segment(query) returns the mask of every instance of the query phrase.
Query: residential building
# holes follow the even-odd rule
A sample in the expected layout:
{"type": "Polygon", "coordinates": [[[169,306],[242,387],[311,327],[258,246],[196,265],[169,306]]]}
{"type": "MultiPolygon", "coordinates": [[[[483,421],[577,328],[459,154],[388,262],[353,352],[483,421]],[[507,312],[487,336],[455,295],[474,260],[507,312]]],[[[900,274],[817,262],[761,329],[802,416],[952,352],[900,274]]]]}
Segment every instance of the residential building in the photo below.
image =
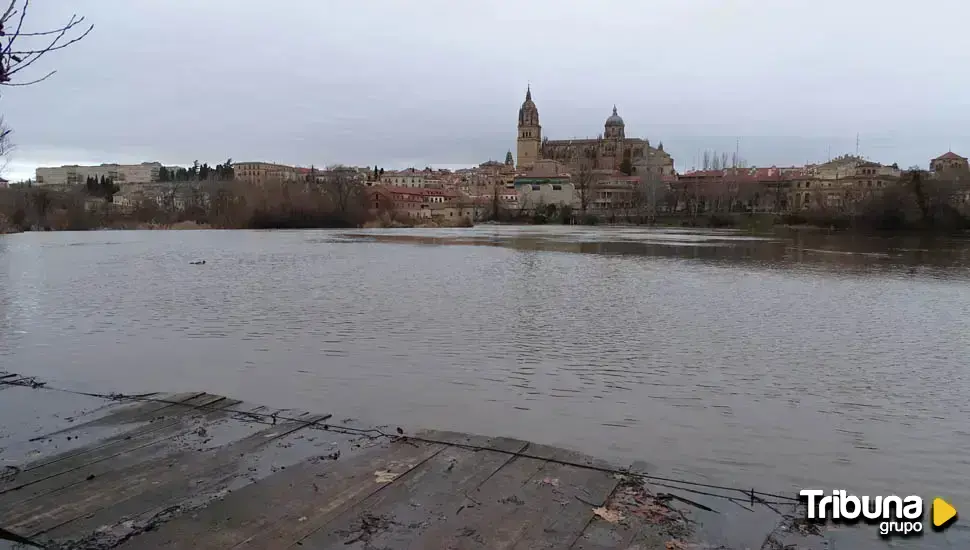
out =
{"type": "Polygon", "coordinates": [[[558,175],[554,176],[529,176],[515,177],[514,186],[517,196],[517,205],[519,209],[531,210],[547,205],[567,206],[572,205],[575,194],[575,186],[568,175],[558,175]]]}
{"type": "Polygon", "coordinates": [[[588,207],[595,212],[599,212],[609,215],[615,215],[619,212],[633,209],[636,205],[637,193],[641,178],[635,176],[611,175],[597,182],[592,190],[590,203],[588,207]]]}
{"type": "Polygon", "coordinates": [[[377,214],[386,212],[410,218],[419,218],[430,219],[432,215],[430,202],[426,201],[425,193],[422,189],[406,187],[384,186],[367,188],[371,214],[377,214]]]}
{"type": "Polygon", "coordinates": [[[157,162],[145,162],[138,164],[103,164],[95,166],[73,165],[66,165],[58,167],[40,167],[35,170],[35,178],[37,185],[83,185],[90,178],[99,179],[103,177],[111,180],[120,185],[131,184],[145,184],[157,182],[162,164],[157,162]]]}
{"type": "Polygon", "coordinates": [[[287,165],[257,161],[251,161],[249,162],[239,162],[233,163],[233,171],[236,180],[257,185],[272,182],[296,181],[300,179],[301,175],[297,168],[287,165]]]}
{"type": "Polygon", "coordinates": [[[970,170],[970,165],[968,165],[968,159],[950,151],[942,155],[931,160],[930,163],[930,170],[934,172],[939,172],[953,170],[957,170],[966,171],[970,170]]]}
{"type": "Polygon", "coordinates": [[[123,211],[130,211],[141,204],[154,203],[157,207],[168,210],[183,211],[190,207],[203,207],[207,205],[209,198],[208,192],[197,182],[189,184],[184,183],[179,184],[163,182],[149,185],[127,186],[111,198],[113,206],[123,211]]]}
{"type": "Polygon", "coordinates": [[[806,166],[800,173],[789,174],[788,202],[793,210],[819,209],[852,210],[867,199],[896,184],[899,180],[901,173],[897,165],[884,165],[850,155],[844,155],[823,164],[806,166]]]}
{"type": "Polygon", "coordinates": [[[400,171],[387,171],[380,176],[380,183],[383,185],[412,188],[425,188],[430,175],[427,171],[418,171],[412,168],[411,169],[400,171]]]}

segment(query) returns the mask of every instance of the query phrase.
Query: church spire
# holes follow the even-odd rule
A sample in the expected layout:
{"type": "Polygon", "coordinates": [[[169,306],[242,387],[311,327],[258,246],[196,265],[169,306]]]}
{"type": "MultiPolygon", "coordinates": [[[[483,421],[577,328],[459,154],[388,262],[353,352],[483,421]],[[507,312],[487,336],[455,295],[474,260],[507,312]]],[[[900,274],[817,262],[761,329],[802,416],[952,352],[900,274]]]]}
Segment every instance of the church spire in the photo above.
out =
{"type": "Polygon", "coordinates": [[[614,103],[612,114],[613,116],[617,116],[618,114],[616,105],[614,103]]]}
{"type": "Polygon", "coordinates": [[[532,100],[531,93],[531,84],[528,84],[527,87],[526,101],[528,101],[532,100]]]}

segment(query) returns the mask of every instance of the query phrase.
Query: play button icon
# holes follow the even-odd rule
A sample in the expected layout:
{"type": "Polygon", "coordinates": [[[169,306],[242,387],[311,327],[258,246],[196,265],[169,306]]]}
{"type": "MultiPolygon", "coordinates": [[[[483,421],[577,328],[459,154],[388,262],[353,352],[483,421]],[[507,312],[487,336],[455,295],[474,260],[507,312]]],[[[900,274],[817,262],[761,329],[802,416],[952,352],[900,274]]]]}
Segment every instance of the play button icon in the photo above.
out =
{"type": "Polygon", "coordinates": [[[954,521],[957,516],[957,511],[955,508],[940,497],[936,497],[933,501],[932,506],[932,519],[933,527],[939,530],[944,528],[954,521]]]}

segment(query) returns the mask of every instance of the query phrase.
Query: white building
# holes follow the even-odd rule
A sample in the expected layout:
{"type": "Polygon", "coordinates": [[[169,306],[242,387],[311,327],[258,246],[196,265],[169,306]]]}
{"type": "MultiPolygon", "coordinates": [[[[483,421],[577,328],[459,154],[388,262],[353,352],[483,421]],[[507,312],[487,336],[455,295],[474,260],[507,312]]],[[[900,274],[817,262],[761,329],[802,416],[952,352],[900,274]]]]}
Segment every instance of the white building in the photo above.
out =
{"type": "Polygon", "coordinates": [[[423,188],[427,186],[427,173],[416,171],[412,169],[403,171],[389,171],[380,176],[380,183],[384,185],[413,188],[423,188]]]}
{"type": "Polygon", "coordinates": [[[102,176],[120,185],[127,184],[144,184],[157,182],[162,164],[157,162],[147,162],[133,165],[105,164],[94,166],[68,165],[57,167],[38,167],[35,172],[36,185],[84,185],[90,176],[99,180],[102,176]]]}

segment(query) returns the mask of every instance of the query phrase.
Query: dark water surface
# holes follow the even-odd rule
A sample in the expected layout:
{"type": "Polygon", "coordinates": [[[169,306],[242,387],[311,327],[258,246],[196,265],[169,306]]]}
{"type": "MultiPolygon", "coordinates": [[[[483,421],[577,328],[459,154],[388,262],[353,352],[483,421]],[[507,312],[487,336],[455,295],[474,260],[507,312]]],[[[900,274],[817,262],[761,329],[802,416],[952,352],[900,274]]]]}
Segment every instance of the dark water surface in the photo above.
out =
{"type": "MultiPolygon", "coordinates": [[[[758,238],[735,233],[596,228],[487,226],[470,229],[331,232],[156,231],[24,234],[0,237],[0,368],[93,389],[116,391],[210,391],[275,406],[302,408],[378,424],[447,429],[515,437],[564,446],[620,462],[645,461],[656,474],[779,492],[811,487],[881,494],[941,496],[970,513],[970,241],[956,239],[872,238],[811,234],[758,238]]],[[[948,531],[890,545],[932,548],[970,548],[968,529],[959,522],[948,531]]],[[[874,541],[874,527],[852,528],[874,541]]]]}

